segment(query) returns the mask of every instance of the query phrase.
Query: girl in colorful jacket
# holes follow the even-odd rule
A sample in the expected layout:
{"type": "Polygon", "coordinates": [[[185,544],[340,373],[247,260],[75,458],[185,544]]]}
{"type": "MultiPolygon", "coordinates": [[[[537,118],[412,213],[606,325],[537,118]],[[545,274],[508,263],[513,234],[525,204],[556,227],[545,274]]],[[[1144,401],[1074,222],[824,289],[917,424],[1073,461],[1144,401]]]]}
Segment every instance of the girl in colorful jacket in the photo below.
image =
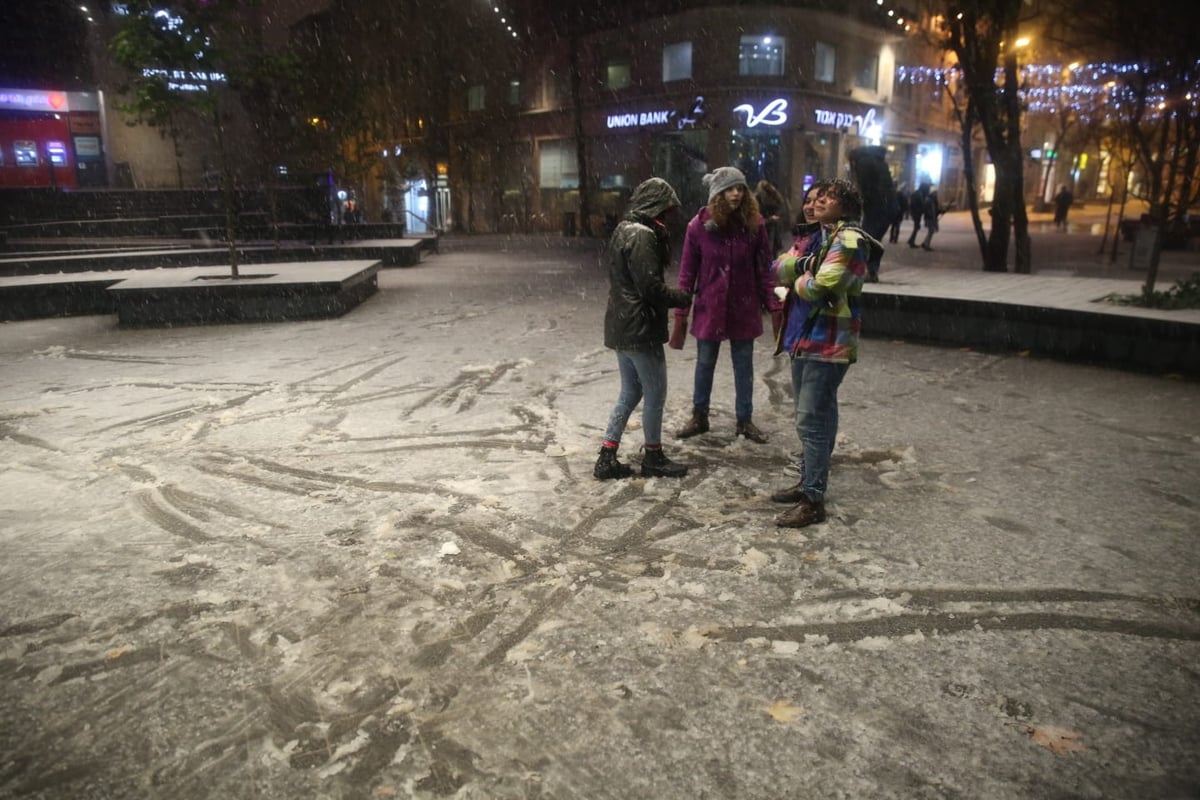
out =
{"type": "Polygon", "coordinates": [[[798,300],[810,305],[803,327],[788,348],[791,358],[793,391],[795,395],[796,430],[804,453],[801,480],[794,485],[772,495],[772,500],[794,506],[776,518],[777,526],[801,527],[825,521],[826,514],[824,502],[832,454],[838,429],[838,389],[850,365],[857,360],[861,321],[861,297],[870,259],[883,247],[857,225],[862,213],[862,198],[854,184],[841,179],[830,181],[816,202],[814,214],[824,229],[824,240],[816,257],[815,271],[798,273],[792,286],[798,300]]]}

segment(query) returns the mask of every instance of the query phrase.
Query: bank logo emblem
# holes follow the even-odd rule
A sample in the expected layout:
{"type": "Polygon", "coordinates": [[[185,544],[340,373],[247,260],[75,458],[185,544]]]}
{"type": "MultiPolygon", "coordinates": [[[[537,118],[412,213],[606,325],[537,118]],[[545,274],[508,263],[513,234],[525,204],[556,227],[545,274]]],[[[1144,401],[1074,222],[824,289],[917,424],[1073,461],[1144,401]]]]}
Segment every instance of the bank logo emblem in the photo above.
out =
{"type": "Polygon", "coordinates": [[[746,126],[752,128],[761,125],[778,126],[785,124],[788,119],[787,111],[788,101],[781,98],[777,98],[766,105],[761,111],[756,113],[754,107],[747,103],[736,106],[733,110],[736,113],[746,113],[746,126]]]}

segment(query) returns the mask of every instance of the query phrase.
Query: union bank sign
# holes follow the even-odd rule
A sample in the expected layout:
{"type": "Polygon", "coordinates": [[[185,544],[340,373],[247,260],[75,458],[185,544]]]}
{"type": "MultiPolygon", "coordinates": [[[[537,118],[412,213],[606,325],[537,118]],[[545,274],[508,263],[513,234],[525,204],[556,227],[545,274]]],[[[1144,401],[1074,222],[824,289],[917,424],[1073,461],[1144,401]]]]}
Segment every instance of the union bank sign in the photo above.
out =
{"type": "MultiPolygon", "coordinates": [[[[740,102],[730,105],[731,114],[746,128],[779,128],[810,125],[817,129],[825,129],[854,133],[865,138],[878,140],[882,135],[882,121],[878,119],[876,109],[863,104],[836,104],[828,107],[819,100],[802,97],[796,102],[785,97],[776,97],[763,100],[740,102]]],[[[604,115],[604,126],[610,130],[676,127],[682,129],[696,126],[704,117],[705,99],[697,96],[690,109],[685,111],[663,108],[633,111],[623,111],[604,115]]]]}

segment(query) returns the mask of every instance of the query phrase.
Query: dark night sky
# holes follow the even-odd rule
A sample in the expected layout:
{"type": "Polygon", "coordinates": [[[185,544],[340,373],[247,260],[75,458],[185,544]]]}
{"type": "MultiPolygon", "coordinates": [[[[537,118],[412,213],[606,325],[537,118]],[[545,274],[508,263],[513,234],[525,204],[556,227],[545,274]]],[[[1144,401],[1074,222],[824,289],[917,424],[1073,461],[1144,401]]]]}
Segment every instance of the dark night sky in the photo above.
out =
{"type": "Polygon", "coordinates": [[[92,1],[98,10],[101,0],[0,0],[0,86],[14,88],[35,88],[80,89],[89,88],[91,73],[87,52],[87,19],[79,7],[92,1]]]}

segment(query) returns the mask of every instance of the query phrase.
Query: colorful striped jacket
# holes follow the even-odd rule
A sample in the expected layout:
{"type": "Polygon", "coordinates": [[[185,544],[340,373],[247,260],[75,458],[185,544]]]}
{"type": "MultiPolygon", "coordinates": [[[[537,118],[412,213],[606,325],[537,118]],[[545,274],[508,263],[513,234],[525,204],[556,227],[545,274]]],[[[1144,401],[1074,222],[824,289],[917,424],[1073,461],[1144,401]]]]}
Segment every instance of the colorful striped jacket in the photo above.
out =
{"type": "Polygon", "coordinates": [[[800,274],[793,287],[799,299],[810,305],[810,323],[791,349],[792,357],[827,362],[853,364],[857,359],[862,319],[861,298],[869,258],[873,249],[883,247],[854,223],[841,221],[827,231],[822,249],[818,255],[819,265],[815,274],[800,274]]]}

